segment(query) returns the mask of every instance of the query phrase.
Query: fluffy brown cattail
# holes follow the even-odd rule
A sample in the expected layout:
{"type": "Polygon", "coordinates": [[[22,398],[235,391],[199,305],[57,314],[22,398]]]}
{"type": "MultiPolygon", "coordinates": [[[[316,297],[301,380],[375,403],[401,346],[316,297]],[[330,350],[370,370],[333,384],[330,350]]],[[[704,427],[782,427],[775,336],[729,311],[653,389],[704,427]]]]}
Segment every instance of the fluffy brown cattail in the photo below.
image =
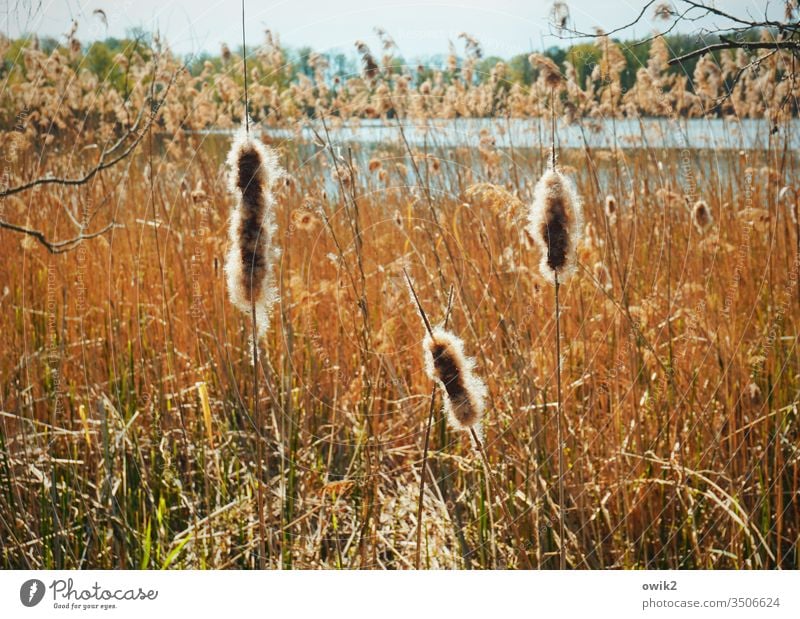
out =
{"type": "Polygon", "coordinates": [[[432,334],[428,333],[423,343],[426,371],[430,378],[438,381],[444,389],[444,407],[453,428],[464,430],[474,429],[477,435],[481,436],[481,421],[485,407],[487,389],[482,380],[474,375],[474,359],[465,356],[463,341],[455,335],[441,327],[433,327],[432,334]]]}
{"type": "Polygon", "coordinates": [[[274,183],[283,173],[278,164],[276,154],[256,138],[250,136],[242,128],[235,138],[227,159],[229,170],[229,190],[237,196],[237,203],[232,213],[229,226],[230,249],[226,257],[225,269],[231,302],[244,312],[250,314],[254,304],[256,322],[259,335],[263,335],[269,325],[269,312],[278,297],[272,267],[281,252],[275,243],[274,197],[271,190],[274,183]]]}
{"type": "Polygon", "coordinates": [[[607,217],[610,222],[616,221],[617,209],[617,202],[614,196],[610,194],[606,196],[605,203],[605,212],[607,217]]]}
{"type": "Polygon", "coordinates": [[[705,201],[699,199],[695,204],[692,210],[692,218],[695,226],[700,234],[704,234],[713,224],[713,218],[710,210],[705,201]]]}
{"type": "Polygon", "coordinates": [[[576,251],[581,231],[583,227],[581,202],[573,182],[557,169],[551,168],[544,173],[534,189],[534,197],[529,214],[529,232],[542,252],[540,270],[545,279],[554,284],[557,275],[559,283],[563,283],[574,272],[576,265],[576,251]]]}

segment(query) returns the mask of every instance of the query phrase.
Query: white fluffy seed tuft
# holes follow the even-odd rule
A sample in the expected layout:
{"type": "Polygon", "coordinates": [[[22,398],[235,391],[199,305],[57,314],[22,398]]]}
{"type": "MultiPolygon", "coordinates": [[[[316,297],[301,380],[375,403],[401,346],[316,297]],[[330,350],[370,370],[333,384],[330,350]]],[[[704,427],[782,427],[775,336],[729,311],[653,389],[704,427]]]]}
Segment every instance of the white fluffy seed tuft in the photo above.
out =
{"type": "Polygon", "coordinates": [[[275,202],[272,190],[274,184],[283,174],[274,152],[242,128],[237,133],[227,158],[229,190],[237,196],[237,202],[232,212],[229,224],[230,247],[225,260],[225,268],[228,290],[232,303],[243,312],[250,316],[254,305],[258,337],[264,336],[269,324],[269,314],[278,297],[273,268],[280,254],[280,249],[276,243],[275,202]]]}
{"type": "Polygon", "coordinates": [[[474,374],[475,361],[465,355],[463,341],[455,335],[441,327],[433,327],[433,335],[427,334],[423,343],[426,372],[430,378],[439,382],[444,392],[444,409],[453,428],[461,430],[474,429],[479,438],[482,436],[481,426],[487,394],[487,388],[483,381],[474,374]]]}
{"type": "Polygon", "coordinates": [[[549,168],[540,179],[534,189],[534,198],[529,211],[529,232],[542,253],[540,268],[543,278],[554,284],[557,276],[559,283],[563,283],[574,273],[577,263],[577,247],[583,226],[582,204],[574,184],[568,177],[557,169],[549,168]]]}

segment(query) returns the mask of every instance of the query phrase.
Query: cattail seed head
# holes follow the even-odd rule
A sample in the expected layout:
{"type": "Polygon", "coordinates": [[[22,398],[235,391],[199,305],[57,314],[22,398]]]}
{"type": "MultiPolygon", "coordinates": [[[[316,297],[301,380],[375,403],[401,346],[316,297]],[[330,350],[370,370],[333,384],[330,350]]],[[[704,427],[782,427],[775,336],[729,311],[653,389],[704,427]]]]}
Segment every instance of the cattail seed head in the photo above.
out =
{"type": "Polygon", "coordinates": [[[534,197],[529,214],[529,232],[542,252],[540,270],[545,279],[555,284],[556,276],[561,284],[572,275],[576,266],[576,250],[583,227],[581,202],[573,183],[569,178],[556,169],[550,168],[543,175],[534,189],[534,197]]]}
{"type": "Polygon", "coordinates": [[[713,218],[710,210],[705,201],[699,199],[695,204],[692,210],[692,218],[695,226],[700,234],[704,234],[713,224],[713,218]]]}
{"type": "Polygon", "coordinates": [[[441,327],[434,327],[432,335],[428,333],[423,343],[426,372],[430,378],[439,382],[444,390],[444,408],[452,427],[463,430],[472,429],[481,437],[481,420],[484,412],[487,389],[482,380],[474,375],[474,359],[465,356],[463,341],[455,335],[441,327]]]}
{"type": "Polygon", "coordinates": [[[229,227],[230,248],[226,257],[225,268],[230,299],[241,311],[250,314],[254,304],[259,337],[266,331],[269,321],[269,311],[278,298],[272,268],[280,253],[275,241],[276,231],[272,185],[284,174],[278,164],[276,154],[257,139],[250,136],[242,128],[235,138],[227,159],[229,170],[229,189],[237,198],[237,203],[232,212],[229,227]]]}
{"type": "Polygon", "coordinates": [[[612,195],[607,195],[605,201],[605,212],[607,217],[610,222],[616,221],[617,209],[617,203],[616,198],[612,195]]]}

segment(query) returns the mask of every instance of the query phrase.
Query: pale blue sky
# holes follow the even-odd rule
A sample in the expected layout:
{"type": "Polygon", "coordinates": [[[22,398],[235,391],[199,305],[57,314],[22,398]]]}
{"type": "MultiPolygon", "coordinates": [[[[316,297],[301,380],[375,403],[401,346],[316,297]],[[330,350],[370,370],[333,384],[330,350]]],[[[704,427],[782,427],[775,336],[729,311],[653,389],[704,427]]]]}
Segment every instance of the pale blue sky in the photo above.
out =
{"type": "MultiPolygon", "coordinates": [[[[364,39],[377,54],[380,48],[372,28],[380,25],[392,35],[406,58],[447,52],[447,40],[455,41],[459,32],[466,31],[481,40],[485,54],[506,57],[560,43],[548,30],[549,0],[468,0],[427,2],[394,0],[246,0],[248,46],[262,42],[266,27],[279,33],[283,44],[295,47],[308,45],[319,51],[341,50],[351,54],[355,39],[364,39]]],[[[159,28],[174,51],[182,54],[204,50],[218,52],[221,42],[237,47],[241,38],[240,0],[0,0],[0,30],[14,37],[25,31],[57,37],[67,31],[73,18],[79,21],[78,37],[85,42],[110,36],[123,37],[127,29],[136,26],[149,30],[159,28]],[[108,15],[108,28],[92,12],[99,7],[108,15]]],[[[598,26],[610,29],[632,21],[645,3],[639,0],[572,0],[568,2],[576,28],[588,31],[598,26]]],[[[784,2],[776,0],[716,0],[716,6],[739,15],[763,15],[766,5],[771,17],[780,18],[784,2]]],[[[644,19],[628,35],[644,35],[653,28],[649,10],[644,19]]],[[[700,22],[694,26],[730,25],[716,18],[700,22]]]]}

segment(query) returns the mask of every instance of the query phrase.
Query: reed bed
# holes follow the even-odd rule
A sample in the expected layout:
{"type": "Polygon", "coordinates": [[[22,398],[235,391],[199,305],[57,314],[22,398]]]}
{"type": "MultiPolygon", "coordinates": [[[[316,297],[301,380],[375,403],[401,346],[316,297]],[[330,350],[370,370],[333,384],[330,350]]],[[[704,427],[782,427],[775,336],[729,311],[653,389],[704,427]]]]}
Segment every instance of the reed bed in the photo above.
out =
{"type": "MultiPolygon", "coordinates": [[[[431,126],[425,148],[411,147],[403,136],[390,144],[332,144],[321,124],[314,144],[264,137],[286,172],[273,187],[276,301],[260,341],[254,380],[251,316],[230,303],[225,282],[229,217],[238,199],[228,191],[224,160],[232,138],[179,131],[166,119],[130,157],[75,188],[52,183],[3,199],[3,212],[57,237],[68,235],[76,216],[92,223],[113,213],[114,229],[65,253],[51,254],[31,237],[0,230],[0,564],[5,568],[414,568],[418,548],[422,568],[558,568],[562,553],[568,568],[796,568],[800,566],[800,458],[798,325],[800,300],[795,155],[775,139],[766,151],[670,150],[651,144],[631,149],[560,149],[559,168],[575,185],[584,207],[574,275],[561,284],[559,312],[563,449],[558,443],[554,294],[540,272],[541,252],[525,229],[536,182],[549,164],[550,149],[497,149],[490,140],[458,147],[440,145],[431,126]],[[407,288],[404,267],[431,318],[462,340],[486,389],[480,440],[450,426],[420,348],[426,333],[407,288]],[[433,415],[422,504],[421,548],[416,542],[421,468],[430,411],[433,415]]],[[[31,141],[15,151],[17,170],[37,170],[43,151],[48,169],[66,171],[92,160],[70,146],[31,141]]],[[[99,117],[86,138],[114,134],[114,124],[99,117]]],[[[179,83],[165,114],[192,94],[179,83]]]]}

